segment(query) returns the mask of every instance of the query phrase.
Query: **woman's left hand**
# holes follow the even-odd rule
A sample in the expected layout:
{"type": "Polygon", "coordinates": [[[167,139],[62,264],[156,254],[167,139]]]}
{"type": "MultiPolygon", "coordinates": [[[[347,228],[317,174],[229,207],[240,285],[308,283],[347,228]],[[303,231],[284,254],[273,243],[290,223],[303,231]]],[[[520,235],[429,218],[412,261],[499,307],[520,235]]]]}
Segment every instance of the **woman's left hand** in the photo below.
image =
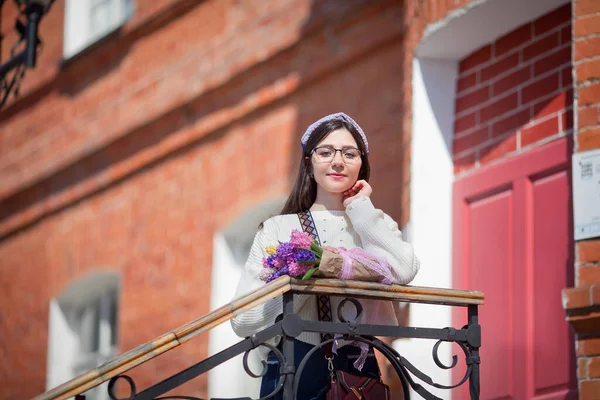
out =
{"type": "Polygon", "coordinates": [[[369,198],[372,193],[372,189],[370,185],[364,180],[358,180],[351,188],[343,192],[343,206],[346,207],[354,200],[359,197],[365,196],[369,198]]]}

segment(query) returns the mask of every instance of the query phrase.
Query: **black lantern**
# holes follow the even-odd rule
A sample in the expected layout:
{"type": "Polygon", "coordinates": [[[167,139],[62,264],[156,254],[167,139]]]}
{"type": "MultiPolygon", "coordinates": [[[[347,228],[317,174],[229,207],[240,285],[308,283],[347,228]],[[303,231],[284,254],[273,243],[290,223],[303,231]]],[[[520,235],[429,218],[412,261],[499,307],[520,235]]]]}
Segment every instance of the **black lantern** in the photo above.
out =
{"type": "MultiPolygon", "coordinates": [[[[39,24],[42,18],[49,10],[54,0],[13,0],[21,13],[15,22],[15,29],[19,35],[19,39],[12,48],[11,54],[11,58],[0,66],[0,109],[4,105],[11,93],[18,95],[19,84],[23,77],[27,68],[34,68],[36,64],[37,51],[41,41],[38,36],[38,32],[39,24]],[[14,71],[11,78],[8,78],[9,72],[14,71]],[[21,21],[21,17],[25,17],[25,22],[21,21]],[[17,48],[24,48],[18,53],[17,48]]],[[[3,5],[5,0],[0,0],[0,9],[3,5]]]]}

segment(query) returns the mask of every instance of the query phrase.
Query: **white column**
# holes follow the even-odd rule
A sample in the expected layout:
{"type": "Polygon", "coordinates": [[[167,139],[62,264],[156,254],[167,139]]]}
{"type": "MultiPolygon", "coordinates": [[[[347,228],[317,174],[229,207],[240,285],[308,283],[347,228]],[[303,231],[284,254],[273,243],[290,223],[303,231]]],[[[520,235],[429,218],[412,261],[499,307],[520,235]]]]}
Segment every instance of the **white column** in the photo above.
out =
{"type": "Polygon", "coordinates": [[[49,314],[48,355],[47,360],[46,390],[59,385],[72,378],[72,366],[75,359],[77,348],[77,337],[70,327],[67,316],[63,311],[55,298],[50,301],[49,314]]]}
{"type": "MultiPolygon", "coordinates": [[[[455,89],[457,73],[457,62],[445,60],[423,60],[415,59],[413,65],[413,120],[411,150],[411,241],[421,261],[421,269],[415,280],[411,284],[416,285],[451,288],[452,284],[451,253],[451,217],[453,172],[452,149],[455,89]]],[[[394,347],[415,366],[428,375],[436,382],[447,385],[452,380],[450,371],[440,369],[434,364],[432,356],[433,340],[402,339],[395,342],[394,347]]],[[[443,328],[452,325],[450,307],[416,304],[411,304],[410,317],[410,326],[443,328]]],[[[442,344],[439,354],[442,362],[449,364],[451,359],[450,345],[442,344]]],[[[445,399],[450,399],[450,391],[427,387],[433,393],[445,399]]]]}
{"type": "MultiPolygon", "coordinates": [[[[213,262],[210,309],[213,310],[230,302],[234,297],[236,288],[242,272],[243,266],[236,260],[228,243],[223,235],[219,233],[214,237],[213,252],[213,262]]],[[[226,398],[247,396],[253,398],[258,398],[259,394],[261,379],[253,378],[246,374],[243,368],[242,357],[238,356],[215,368],[208,372],[208,397],[226,398]]],[[[231,325],[228,321],[210,330],[209,335],[209,356],[219,352],[242,340],[232,330],[231,325]]],[[[258,373],[263,369],[255,350],[249,358],[249,366],[254,373],[258,373]]]]}

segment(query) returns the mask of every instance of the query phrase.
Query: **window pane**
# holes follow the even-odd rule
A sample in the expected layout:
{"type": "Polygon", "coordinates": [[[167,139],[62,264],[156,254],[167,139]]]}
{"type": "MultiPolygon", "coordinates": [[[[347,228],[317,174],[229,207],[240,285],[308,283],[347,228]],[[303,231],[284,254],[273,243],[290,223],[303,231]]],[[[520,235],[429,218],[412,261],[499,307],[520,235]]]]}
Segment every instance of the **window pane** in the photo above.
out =
{"type": "Polygon", "coordinates": [[[80,314],[79,327],[80,349],[81,352],[86,354],[98,351],[98,327],[99,323],[98,302],[96,301],[83,308],[80,314]]]}
{"type": "Polygon", "coordinates": [[[111,24],[111,6],[110,1],[107,0],[102,2],[97,5],[92,7],[91,12],[91,25],[92,35],[99,35],[107,32],[111,24]]]}
{"type": "Polygon", "coordinates": [[[64,47],[63,52],[65,57],[71,57],[112,31],[121,26],[133,15],[136,3],[135,0],[65,0],[65,16],[64,39],[64,47]]]}
{"type": "Polygon", "coordinates": [[[106,291],[100,298],[100,309],[99,330],[98,350],[101,355],[106,355],[110,354],[111,343],[111,337],[110,314],[111,305],[112,297],[110,291],[106,291]]]}
{"type": "Polygon", "coordinates": [[[133,14],[134,10],[134,0],[123,0],[123,5],[124,13],[123,13],[125,20],[129,19],[133,14]]]}
{"type": "Polygon", "coordinates": [[[109,320],[111,328],[111,346],[116,346],[117,342],[118,316],[118,298],[117,291],[115,290],[111,292],[111,298],[109,320]]]}

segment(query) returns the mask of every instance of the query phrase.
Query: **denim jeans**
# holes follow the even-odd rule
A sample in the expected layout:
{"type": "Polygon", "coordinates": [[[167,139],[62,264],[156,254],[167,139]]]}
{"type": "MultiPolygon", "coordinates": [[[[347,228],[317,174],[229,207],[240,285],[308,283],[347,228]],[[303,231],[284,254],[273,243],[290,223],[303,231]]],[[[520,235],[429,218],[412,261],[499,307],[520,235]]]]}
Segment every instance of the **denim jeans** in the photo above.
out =
{"type": "MultiPolygon", "coordinates": [[[[305,365],[299,384],[296,400],[325,400],[329,376],[326,360],[322,351],[317,349],[311,356],[305,365]]],[[[337,355],[334,355],[334,365],[335,369],[358,375],[372,377],[378,379],[380,375],[378,365],[373,350],[370,349],[364,366],[360,372],[353,365],[360,353],[358,346],[346,345],[337,349],[337,355]]],[[[274,353],[270,351],[267,362],[267,373],[262,379],[260,398],[273,392],[279,383],[279,362],[274,353]]],[[[304,357],[314,346],[301,341],[294,340],[294,362],[296,370],[304,357]]],[[[278,400],[283,400],[283,389],[271,399],[278,400]]]]}

